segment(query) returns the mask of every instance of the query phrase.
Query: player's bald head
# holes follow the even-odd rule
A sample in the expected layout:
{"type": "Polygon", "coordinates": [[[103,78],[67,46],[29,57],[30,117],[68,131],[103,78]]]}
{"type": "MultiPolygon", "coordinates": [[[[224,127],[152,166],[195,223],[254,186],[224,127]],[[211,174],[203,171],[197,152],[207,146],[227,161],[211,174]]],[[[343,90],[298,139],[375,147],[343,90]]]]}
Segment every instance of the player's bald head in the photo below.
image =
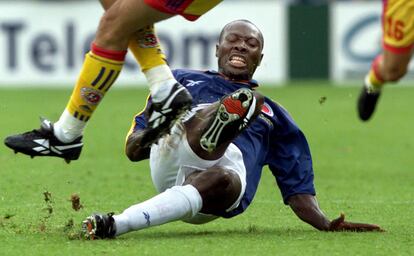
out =
{"type": "Polygon", "coordinates": [[[260,41],[262,50],[264,45],[264,40],[262,32],[260,30],[255,24],[248,20],[244,19],[238,19],[240,20],[235,20],[230,22],[225,25],[221,31],[219,38],[219,43],[222,42],[223,38],[223,37],[229,29],[231,29],[232,26],[237,25],[242,25],[247,26],[251,29],[256,31],[257,33],[257,39],[260,41]]]}

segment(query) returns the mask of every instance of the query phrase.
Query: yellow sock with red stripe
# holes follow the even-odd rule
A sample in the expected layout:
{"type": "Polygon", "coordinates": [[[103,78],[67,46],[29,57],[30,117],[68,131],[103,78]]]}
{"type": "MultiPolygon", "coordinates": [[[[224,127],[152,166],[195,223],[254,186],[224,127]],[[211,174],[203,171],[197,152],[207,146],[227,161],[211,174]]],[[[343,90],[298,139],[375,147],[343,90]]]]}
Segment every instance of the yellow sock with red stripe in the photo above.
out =
{"type": "Polygon", "coordinates": [[[365,84],[370,91],[376,92],[381,90],[385,82],[381,75],[380,70],[380,66],[382,62],[382,55],[379,55],[373,60],[371,68],[365,79],[365,84]]]}
{"type": "Polygon", "coordinates": [[[64,112],[61,116],[58,122],[54,125],[55,133],[59,140],[66,142],[72,141],[81,135],[84,127],[103,98],[105,94],[110,88],[117,78],[122,68],[125,59],[126,51],[116,51],[103,49],[92,43],[91,51],[86,54],[83,66],[80,75],[64,112]]]}
{"type": "Polygon", "coordinates": [[[146,28],[139,30],[137,34],[129,41],[129,48],[139,63],[142,71],[146,77],[150,88],[152,97],[154,101],[160,101],[169,95],[170,90],[177,81],[175,79],[167,63],[166,57],[161,48],[153,26],[147,26],[146,28]]]}

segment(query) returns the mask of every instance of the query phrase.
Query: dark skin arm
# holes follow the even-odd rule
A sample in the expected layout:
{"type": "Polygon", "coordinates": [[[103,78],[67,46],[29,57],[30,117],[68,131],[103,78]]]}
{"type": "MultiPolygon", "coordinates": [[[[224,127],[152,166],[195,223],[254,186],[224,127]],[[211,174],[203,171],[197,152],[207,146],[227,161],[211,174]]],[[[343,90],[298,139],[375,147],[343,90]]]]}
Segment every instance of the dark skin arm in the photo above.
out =
{"type": "Polygon", "coordinates": [[[331,221],[327,218],[320,208],[316,199],[313,195],[305,194],[298,194],[292,196],[288,198],[288,203],[291,208],[300,219],[307,223],[311,225],[315,228],[322,231],[352,231],[356,232],[379,231],[384,231],[377,225],[361,223],[346,222],[344,214],[341,214],[338,218],[331,221]]]}
{"type": "Polygon", "coordinates": [[[143,132],[144,131],[140,130],[130,134],[127,140],[126,145],[126,149],[125,149],[127,157],[132,161],[134,162],[143,160],[149,158],[150,151],[150,147],[148,147],[144,148],[140,146],[143,133],[143,132]]]}

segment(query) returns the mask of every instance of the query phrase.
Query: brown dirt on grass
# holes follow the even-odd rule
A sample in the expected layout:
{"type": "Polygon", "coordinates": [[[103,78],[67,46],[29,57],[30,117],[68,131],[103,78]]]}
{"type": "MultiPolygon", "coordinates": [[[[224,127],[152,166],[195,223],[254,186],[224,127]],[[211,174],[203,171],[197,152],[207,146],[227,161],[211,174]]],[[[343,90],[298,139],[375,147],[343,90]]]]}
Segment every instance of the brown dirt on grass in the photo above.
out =
{"type": "Polygon", "coordinates": [[[79,211],[79,210],[84,207],[83,206],[80,202],[80,197],[77,193],[73,193],[71,196],[70,200],[72,204],[72,209],[76,210],[74,211],[79,211]]]}

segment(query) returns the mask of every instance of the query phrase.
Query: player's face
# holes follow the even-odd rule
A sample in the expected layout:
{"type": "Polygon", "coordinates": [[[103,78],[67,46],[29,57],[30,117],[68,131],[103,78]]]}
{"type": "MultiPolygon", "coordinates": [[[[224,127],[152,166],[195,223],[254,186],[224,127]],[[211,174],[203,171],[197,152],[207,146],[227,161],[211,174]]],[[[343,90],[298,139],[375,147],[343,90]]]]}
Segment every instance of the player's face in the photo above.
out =
{"type": "Polygon", "coordinates": [[[224,30],[220,41],[216,48],[216,55],[218,58],[219,71],[231,79],[240,80],[250,80],[253,76],[254,73],[262,58],[262,52],[263,44],[261,34],[256,27],[249,23],[240,21],[241,22],[235,22],[227,26],[224,30]]]}

